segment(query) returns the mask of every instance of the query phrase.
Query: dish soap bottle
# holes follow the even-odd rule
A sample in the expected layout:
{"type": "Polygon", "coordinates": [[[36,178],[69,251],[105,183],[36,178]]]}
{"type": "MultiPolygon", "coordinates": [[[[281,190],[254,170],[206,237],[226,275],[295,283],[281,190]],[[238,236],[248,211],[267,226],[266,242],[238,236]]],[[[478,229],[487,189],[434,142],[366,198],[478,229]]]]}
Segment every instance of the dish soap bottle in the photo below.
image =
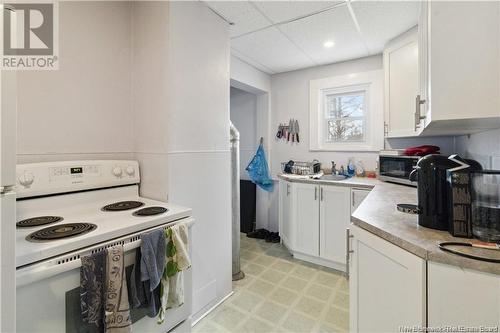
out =
{"type": "Polygon", "coordinates": [[[365,172],[362,160],[358,160],[356,164],[356,176],[359,177],[363,177],[365,176],[365,172]]]}
{"type": "Polygon", "coordinates": [[[349,177],[353,177],[355,175],[355,171],[354,158],[350,158],[347,167],[347,174],[349,177]]]}

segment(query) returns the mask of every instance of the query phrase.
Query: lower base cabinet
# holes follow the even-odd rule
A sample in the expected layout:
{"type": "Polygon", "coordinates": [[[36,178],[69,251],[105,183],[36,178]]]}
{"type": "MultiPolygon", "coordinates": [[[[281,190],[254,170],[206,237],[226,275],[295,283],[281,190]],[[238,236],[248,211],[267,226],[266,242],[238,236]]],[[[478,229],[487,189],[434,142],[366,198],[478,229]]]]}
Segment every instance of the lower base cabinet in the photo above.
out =
{"type": "Polygon", "coordinates": [[[403,327],[424,327],[426,323],[426,261],[366,231],[351,225],[349,247],[350,251],[349,264],[350,312],[350,332],[402,332],[403,327]]]}
{"type": "Polygon", "coordinates": [[[350,296],[350,332],[425,332],[426,326],[430,331],[479,332],[497,332],[500,325],[500,275],[491,274],[425,260],[410,253],[359,227],[351,225],[349,231],[349,246],[350,254],[348,263],[350,296]]]}
{"type": "Polygon", "coordinates": [[[498,330],[500,326],[500,276],[433,262],[428,262],[428,326],[437,328],[450,326],[475,328],[479,329],[484,328],[483,332],[491,332],[490,328],[498,330]]]}

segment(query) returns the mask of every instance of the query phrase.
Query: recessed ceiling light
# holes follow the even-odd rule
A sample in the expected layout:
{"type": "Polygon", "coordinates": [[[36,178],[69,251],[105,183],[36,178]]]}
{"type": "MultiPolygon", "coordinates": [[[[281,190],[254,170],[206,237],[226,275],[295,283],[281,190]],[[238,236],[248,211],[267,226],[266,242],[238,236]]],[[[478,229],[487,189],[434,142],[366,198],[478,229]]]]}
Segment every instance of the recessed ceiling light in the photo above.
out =
{"type": "Polygon", "coordinates": [[[333,41],[329,40],[328,40],[324,42],[323,45],[326,48],[330,48],[334,46],[336,44],[333,41]]]}

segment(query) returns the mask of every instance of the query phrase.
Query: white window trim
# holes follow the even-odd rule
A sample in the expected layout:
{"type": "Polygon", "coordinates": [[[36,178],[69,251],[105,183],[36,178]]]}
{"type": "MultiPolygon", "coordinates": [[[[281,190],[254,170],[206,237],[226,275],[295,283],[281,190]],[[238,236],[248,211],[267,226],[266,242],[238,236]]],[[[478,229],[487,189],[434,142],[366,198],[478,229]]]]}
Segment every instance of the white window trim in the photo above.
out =
{"type": "Polygon", "coordinates": [[[314,80],[310,80],[310,122],[309,131],[310,151],[378,151],[383,148],[383,70],[376,70],[314,80]],[[365,115],[365,141],[361,142],[357,141],[353,142],[324,142],[326,131],[324,124],[323,104],[324,102],[323,97],[327,91],[338,93],[358,91],[365,90],[365,100],[367,104],[367,109],[365,115]]]}

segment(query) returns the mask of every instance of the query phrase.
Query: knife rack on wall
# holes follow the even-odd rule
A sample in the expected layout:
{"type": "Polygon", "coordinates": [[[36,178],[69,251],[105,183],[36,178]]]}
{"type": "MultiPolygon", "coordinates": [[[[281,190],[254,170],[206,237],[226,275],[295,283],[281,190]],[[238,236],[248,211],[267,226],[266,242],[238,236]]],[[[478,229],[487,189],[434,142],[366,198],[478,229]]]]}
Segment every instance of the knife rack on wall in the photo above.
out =
{"type": "Polygon", "coordinates": [[[300,137],[299,132],[300,134],[299,124],[298,120],[294,119],[290,119],[288,123],[289,124],[283,123],[278,124],[278,129],[276,135],[276,139],[279,141],[295,143],[300,143],[300,137]]]}

